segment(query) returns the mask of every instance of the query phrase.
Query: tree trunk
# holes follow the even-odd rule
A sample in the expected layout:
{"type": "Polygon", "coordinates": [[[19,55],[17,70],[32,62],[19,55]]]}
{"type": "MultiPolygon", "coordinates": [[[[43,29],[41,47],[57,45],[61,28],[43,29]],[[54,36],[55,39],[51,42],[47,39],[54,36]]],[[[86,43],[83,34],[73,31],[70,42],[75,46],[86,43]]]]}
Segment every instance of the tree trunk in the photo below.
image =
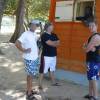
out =
{"type": "Polygon", "coordinates": [[[7,0],[0,0],[0,28],[1,30],[1,25],[3,14],[6,4],[7,0]]]}
{"type": "Polygon", "coordinates": [[[29,26],[29,16],[28,11],[29,11],[27,7],[26,6],[25,11],[26,11],[25,16],[24,27],[25,25],[25,30],[28,30],[29,26]]]}
{"type": "Polygon", "coordinates": [[[25,0],[19,0],[18,5],[16,12],[16,26],[15,31],[13,35],[10,40],[10,42],[15,43],[15,42],[21,34],[21,33],[25,31],[24,28],[24,22],[25,8],[25,0]]]}

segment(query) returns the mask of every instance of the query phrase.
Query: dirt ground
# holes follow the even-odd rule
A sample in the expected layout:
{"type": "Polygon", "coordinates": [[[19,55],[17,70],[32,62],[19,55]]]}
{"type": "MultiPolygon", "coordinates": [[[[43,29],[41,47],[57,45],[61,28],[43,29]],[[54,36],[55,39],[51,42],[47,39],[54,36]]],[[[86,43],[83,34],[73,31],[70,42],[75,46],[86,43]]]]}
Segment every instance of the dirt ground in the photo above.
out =
{"type": "MultiPolygon", "coordinates": [[[[21,53],[18,51],[14,45],[15,44],[8,43],[4,43],[8,41],[10,36],[6,36],[0,35],[0,50],[1,48],[4,54],[5,55],[0,55],[0,100],[25,100],[25,95],[26,79],[26,75],[24,71],[24,67],[23,60],[22,61],[21,53]]],[[[86,100],[82,97],[89,92],[88,91],[87,87],[86,87],[72,83],[73,82],[63,81],[58,81],[62,84],[60,85],[62,86],[56,87],[51,86],[51,84],[50,80],[46,79],[44,79],[44,87],[43,91],[39,91],[40,93],[40,95],[36,95],[36,96],[38,99],[39,100],[86,100]],[[67,98],[71,98],[72,99],[67,99],[67,98]]],[[[33,81],[33,88],[38,90],[37,86],[38,84],[38,80],[36,77],[33,81]]]]}

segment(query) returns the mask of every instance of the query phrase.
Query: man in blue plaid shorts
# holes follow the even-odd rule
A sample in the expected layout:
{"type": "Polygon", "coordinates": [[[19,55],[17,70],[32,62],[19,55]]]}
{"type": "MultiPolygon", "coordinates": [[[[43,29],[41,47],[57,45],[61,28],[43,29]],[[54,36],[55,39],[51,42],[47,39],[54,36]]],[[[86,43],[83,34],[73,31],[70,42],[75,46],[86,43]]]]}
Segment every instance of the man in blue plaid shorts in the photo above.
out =
{"type": "Polygon", "coordinates": [[[27,74],[27,93],[26,91],[27,97],[26,96],[27,100],[33,100],[35,98],[33,94],[34,94],[34,91],[32,91],[32,79],[34,76],[35,75],[38,73],[38,66],[39,62],[38,55],[39,52],[37,44],[37,36],[35,32],[35,31],[39,25],[39,21],[35,20],[34,20],[30,23],[29,27],[30,29],[22,34],[16,42],[16,44],[15,42],[17,48],[22,52],[23,52],[23,56],[25,64],[26,65],[25,70],[27,74]]]}
{"type": "Polygon", "coordinates": [[[88,98],[90,100],[99,100],[98,95],[98,86],[97,82],[98,83],[97,81],[99,80],[100,66],[100,33],[97,32],[97,25],[95,21],[94,20],[89,23],[89,28],[92,34],[88,40],[87,44],[86,45],[86,57],[87,71],[87,76],[89,83],[89,95],[86,95],[85,98],[88,98]]]}

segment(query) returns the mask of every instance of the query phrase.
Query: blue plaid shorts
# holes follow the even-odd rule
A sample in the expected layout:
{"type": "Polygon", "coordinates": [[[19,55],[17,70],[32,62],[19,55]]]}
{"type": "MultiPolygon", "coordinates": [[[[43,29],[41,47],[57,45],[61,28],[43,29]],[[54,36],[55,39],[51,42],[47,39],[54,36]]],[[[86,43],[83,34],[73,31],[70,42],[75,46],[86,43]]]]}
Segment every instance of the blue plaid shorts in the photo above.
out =
{"type": "Polygon", "coordinates": [[[91,62],[87,62],[87,76],[88,80],[99,80],[99,76],[100,68],[100,63],[91,62]]]}
{"type": "Polygon", "coordinates": [[[29,75],[30,75],[34,77],[35,76],[39,73],[39,66],[40,62],[39,64],[39,58],[35,60],[30,60],[24,59],[24,60],[26,67],[25,65],[25,70],[28,76],[29,75]]]}

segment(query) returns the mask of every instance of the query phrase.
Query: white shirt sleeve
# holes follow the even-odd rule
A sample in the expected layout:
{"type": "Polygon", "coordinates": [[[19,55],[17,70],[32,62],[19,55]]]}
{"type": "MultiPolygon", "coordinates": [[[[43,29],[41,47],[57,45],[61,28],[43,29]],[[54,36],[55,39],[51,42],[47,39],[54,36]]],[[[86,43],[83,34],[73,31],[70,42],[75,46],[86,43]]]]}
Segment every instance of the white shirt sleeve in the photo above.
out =
{"type": "Polygon", "coordinates": [[[26,40],[26,36],[24,32],[19,38],[18,40],[23,44],[24,44],[26,40]]]}

